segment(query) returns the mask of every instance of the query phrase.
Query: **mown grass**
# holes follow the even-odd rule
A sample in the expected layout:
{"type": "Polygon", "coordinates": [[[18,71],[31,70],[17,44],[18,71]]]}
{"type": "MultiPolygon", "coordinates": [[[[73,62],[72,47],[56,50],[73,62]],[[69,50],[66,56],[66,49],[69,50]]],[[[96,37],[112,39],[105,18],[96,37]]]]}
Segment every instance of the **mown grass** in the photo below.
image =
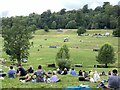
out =
{"type": "MultiPolygon", "coordinates": [[[[83,70],[87,70],[85,71],[93,70],[93,71],[97,70],[99,73],[103,71],[103,69],[106,73],[110,70],[117,67],[118,59],[118,38],[112,36],[106,37],[104,36],[100,38],[101,37],[92,37],[92,34],[97,33],[106,34],[104,33],[108,32],[111,34],[112,34],[112,30],[90,30],[85,33],[91,34],[88,36],[77,36],[76,30],[71,30],[67,29],[69,30],[64,30],[63,32],[59,32],[52,30],[49,31],[51,32],[45,32],[42,30],[37,30],[34,35],[33,33],[34,38],[31,40],[29,41],[33,42],[33,46],[31,46],[30,51],[29,49],[30,55],[28,59],[28,63],[23,63],[23,67],[26,69],[30,66],[28,65],[33,65],[34,69],[36,70],[38,65],[41,64],[45,70],[46,72],[50,70],[54,70],[56,68],[48,68],[47,65],[49,63],[55,63],[55,58],[57,53],[62,46],[62,45],[66,44],[68,46],[70,53],[70,59],[72,63],[72,67],[75,64],[81,64],[84,66],[82,67],[75,67],[75,69],[77,72],[77,74],[80,69],[83,70]],[[93,51],[94,48],[99,48],[106,42],[110,43],[114,48],[116,55],[116,59],[117,59],[115,64],[110,64],[108,65],[112,67],[106,68],[93,68],[94,64],[98,64],[97,60],[96,62],[96,56],[97,54],[98,53],[93,51]],[[63,42],[63,39],[68,36],[69,42],[63,42]],[[49,46],[53,46],[51,45],[57,46],[57,48],[49,48],[49,46]],[[41,44],[43,47],[42,49],[40,46],[41,44]],[[82,42],[79,41],[82,40],[82,42]],[[38,50],[39,48],[39,52],[38,50]],[[48,40],[45,40],[46,39],[48,40]]],[[[89,85],[93,88],[95,88],[97,84],[97,83],[84,82],[78,81],[78,77],[74,77],[69,75],[64,76],[60,75],[57,76],[63,81],[56,83],[31,83],[33,82],[23,83],[19,82],[18,78],[12,79],[8,79],[6,76],[5,78],[2,82],[2,87],[5,88],[64,88],[70,86],[76,86],[82,84],[89,85]]],[[[3,51],[2,53],[2,57],[7,59],[9,62],[9,58],[3,51]]],[[[107,76],[102,76],[101,79],[107,79],[107,76]]],[[[3,68],[7,73],[8,68],[3,68]]],[[[2,40],[0,43],[1,47],[3,45],[2,40]]],[[[10,62],[6,65],[9,66],[10,62]]]]}

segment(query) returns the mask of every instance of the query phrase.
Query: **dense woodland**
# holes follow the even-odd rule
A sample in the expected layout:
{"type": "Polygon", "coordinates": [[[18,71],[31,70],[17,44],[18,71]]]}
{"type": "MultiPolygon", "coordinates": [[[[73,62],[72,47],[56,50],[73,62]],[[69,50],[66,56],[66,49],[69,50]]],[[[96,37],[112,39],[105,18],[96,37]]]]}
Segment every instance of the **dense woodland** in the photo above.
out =
{"type": "Polygon", "coordinates": [[[51,10],[47,10],[41,14],[32,13],[28,15],[30,16],[23,16],[7,17],[5,18],[4,16],[2,19],[2,27],[8,27],[8,28],[12,27],[13,24],[15,20],[20,19],[27,23],[28,26],[31,26],[31,28],[35,28],[42,29],[46,27],[50,28],[51,29],[61,29],[59,28],[66,29],[75,29],[81,26],[85,27],[87,29],[106,29],[104,28],[111,29],[115,29],[117,25],[117,22],[119,14],[120,10],[119,12],[120,7],[117,5],[112,5],[108,2],[104,2],[103,6],[98,6],[93,10],[94,9],[89,9],[87,4],[83,6],[83,8],[82,9],[74,10],[70,10],[68,11],[64,8],[62,9],[58,12],[53,12],[52,14],[51,10]]]}

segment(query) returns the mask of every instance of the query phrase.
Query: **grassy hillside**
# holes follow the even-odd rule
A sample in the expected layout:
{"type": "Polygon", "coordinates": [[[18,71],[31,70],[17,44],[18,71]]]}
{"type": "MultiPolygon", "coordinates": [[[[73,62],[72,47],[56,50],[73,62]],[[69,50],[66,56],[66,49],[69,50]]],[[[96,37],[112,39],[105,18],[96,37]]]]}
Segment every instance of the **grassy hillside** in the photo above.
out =
{"type": "MultiPolygon", "coordinates": [[[[72,61],[72,65],[77,64],[81,64],[84,66],[81,68],[76,68],[74,69],[78,72],[80,69],[88,71],[91,70],[95,71],[96,69],[99,73],[103,71],[104,70],[107,74],[108,70],[111,70],[116,67],[116,66],[118,62],[118,53],[117,55],[118,49],[118,40],[117,38],[112,36],[112,30],[90,30],[85,33],[90,35],[88,36],[77,36],[76,30],[71,30],[67,29],[69,30],[63,30],[63,32],[59,32],[52,30],[49,31],[51,32],[45,32],[42,30],[37,30],[34,35],[33,33],[34,38],[31,40],[29,41],[33,42],[33,46],[31,46],[30,51],[30,55],[28,59],[28,63],[23,63],[23,65],[25,68],[26,69],[30,66],[28,65],[33,65],[34,69],[36,70],[38,65],[41,64],[46,71],[52,70],[55,68],[48,68],[47,65],[49,63],[55,63],[55,58],[57,53],[62,46],[62,45],[66,44],[68,47],[70,51],[70,60],[72,61]],[[99,48],[106,42],[110,43],[114,48],[115,49],[116,57],[115,55],[116,59],[117,59],[115,64],[109,64],[110,68],[104,68],[106,69],[100,68],[93,68],[94,64],[97,64],[96,59],[97,52],[93,51],[94,48],[99,48]],[[104,34],[108,31],[111,35],[108,37],[105,36],[101,37],[93,37],[91,36],[95,33],[99,33],[104,34]],[[69,42],[63,42],[64,38],[66,38],[66,36],[69,40],[69,42]],[[49,46],[57,46],[57,48],[49,48],[49,46]],[[42,45],[42,48],[39,46],[42,45]],[[114,68],[111,68],[112,67],[114,68]]],[[[85,84],[89,85],[92,87],[96,87],[96,83],[82,82],[77,81],[78,77],[73,77],[69,75],[65,76],[58,75],[60,76],[58,77],[62,79],[62,81],[58,83],[52,83],[45,84],[47,83],[38,84],[29,82],[24,84],[20,82],[16,79],[10,79],[6,78],[4,79],[2,84],[3,88],[8,87],[8,88],[12,87],[17,88],[15,87],[19,87],[28,88],[26,87],[33,88],[54,88],[58,87],[59,88],[76,85],[85,84]],[[17,83],[14,83],[15,82],[17,83]]],[[[9,62],[9,59],[7,55],[3,52],[2,55],[2,57],[7,59],[9,62]]],[[[7,68],[2,68],[6,71],[9,69],[7,68]]],[[[101,77],[103,78],[107,78],[107,76],[105,77],[101,77]]],[[[2,47],[1,41],[0,44],[2,47]]],[[[8,64],[7,64],[8,66],[10,65],[8,64]]]]}

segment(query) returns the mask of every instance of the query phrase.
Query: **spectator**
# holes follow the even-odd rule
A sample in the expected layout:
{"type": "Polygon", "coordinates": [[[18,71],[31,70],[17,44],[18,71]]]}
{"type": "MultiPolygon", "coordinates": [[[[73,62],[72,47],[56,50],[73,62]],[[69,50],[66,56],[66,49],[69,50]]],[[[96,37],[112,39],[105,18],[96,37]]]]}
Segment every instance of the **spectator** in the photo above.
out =
{"type": "Polygon", "coordinates": [[[100,74],[100,76],[106,75],[105,72],[106,71],[102,71],[100,74]]]}
{"type": "Polygon", "coordinates": [[[63,73],[62,72],[58,67],[57,72],[59,74],[63,73]]]}
{"type": "Polygon", "coordinates": [[[74,68],[72,68],[69,73],[73,76],[78,76],[75,71],[74,68]]]}
{"type": "Polygon", "coordinates": [[[68,69],[64,68],[64,72],[63,70],[61,74],[64,75],[68,74],[67,70],[68,69]]]}
{"type": "Polygon", "coordinates": [[[79,76],[83,76],[83,73],[81,69],[79,72],[79,76]]]}
{"type": "Polygon", "coordinates": [[[94,77],[93,79],[94,73],[91,69],[89,72],[90,82],[94,82],[94,77]]]}
{"type": "Polygon", "coordinates": [[[0,69],[0,77],[2,78],[6,76],[6,72],[5,74],[4,70],[0,69]]]}
{"type": "Polygon", "coordinates": [[[32,65],[30,65],[29,70],[28,68],[27,73],[33,73],[34,71],[32,65]]]}
{"type": "Polygon", "coordinates": [[[21,65],[18,65],[17,74],[20,80],[21,79],[27,79],[28,77],[27,73],[24,68],[23,69],[21,65]],[[24,78],[20,78],[20,76],[24,76],[24,78]]]}
{"type": "Polygon", "coordinates": [[[113,74],[112,75],[108,77],[108,85],[106,85],[106,87],[112,89],[116,90],[120,90],[120,76],[117,75],[117,70],[115,68],[112,72],[113,74]]]}
{"type": "Polygon", "coordinates": [[[53,72],[53,74],[51,78],[50,77],[50,82],[59,82],[60,81],[57,76],[56,73],[57,72],[53,72]]]}
{"type": "Polygon", "coordinates": [[[99,73],[98,75],[97,71],[95,71],[93,76],[94,82],[97,82],[100,78],[99,73]]]}
{"type": "Polygon", "coordinates": [[[111,75],[111,71],[110,72],[109,70],[108,75],[111,75]]]}
{"type": "Polygon", "coordinates": [[[45,80],[44,75],[46,75],[46,77],[48,77],[48,76],[44,71],[43,69],[42,71],[42,66],[40,64],[38,67],[38,70],[31,76],[36,75],[36,79],[35,82],[45,82],[47,78],[46,78],[45,80]]]}
{"type": "Polygon", "coordinates": [[[94,73],[92,70],[90,71],[89,72],[89,76],[92,77],[93,77],[94,73]]]}
{"type": "Polygon", "coordinates": [[[11,65],[10,64],[10,69],[8,71],[8,78],[15,78],[16,70],[12,68],[14,67],[11,65]]]}
{"type": "Polygon", "coordinates": [[[104,70],[103,72],[102,70],[102,75],[106,75],[104,70]]]}
{"type": "Polygon", "coordinates": [[[83,71],[83,72],[80,70],[81,71],[78,71],[83,73],[80,74],[80,75],[78,79],[80,80],[78,81],[90,81],[90,77],[89,79],[88,74],[86,71],[83,71]],[[82,76],[81,77],[81,75],[82,75],[82,76]]]}
{"type": "Polygon", "coordinates": [[[88,73],[85,71],[83,71],[83,74],[82,74],[84,78],[87,78],[88,77],[88,73]]]}

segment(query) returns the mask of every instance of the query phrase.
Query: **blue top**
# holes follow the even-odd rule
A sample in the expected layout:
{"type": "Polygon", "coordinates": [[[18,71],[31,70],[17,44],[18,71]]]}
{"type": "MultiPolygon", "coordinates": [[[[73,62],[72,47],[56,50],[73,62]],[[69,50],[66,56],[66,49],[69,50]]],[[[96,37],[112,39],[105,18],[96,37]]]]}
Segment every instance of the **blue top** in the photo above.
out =
{"type": "Polygon", "coordinates": [[[8,74],[15,74],[16,72],[17,71],[13,69],[9,69],[11,70],[8,70],[8,74]]]}
{"type": "Polygon", "coordinates": [[[109,76],[108,79],[108,87],[111,88],[120,88],[120,76],[109,76]]]}
{"type": "Polygon", "coordinates": [[[75,71],[76,70],[71,70],[70,73],[71,75],[76,76],[77,75],[75,71]]]}

